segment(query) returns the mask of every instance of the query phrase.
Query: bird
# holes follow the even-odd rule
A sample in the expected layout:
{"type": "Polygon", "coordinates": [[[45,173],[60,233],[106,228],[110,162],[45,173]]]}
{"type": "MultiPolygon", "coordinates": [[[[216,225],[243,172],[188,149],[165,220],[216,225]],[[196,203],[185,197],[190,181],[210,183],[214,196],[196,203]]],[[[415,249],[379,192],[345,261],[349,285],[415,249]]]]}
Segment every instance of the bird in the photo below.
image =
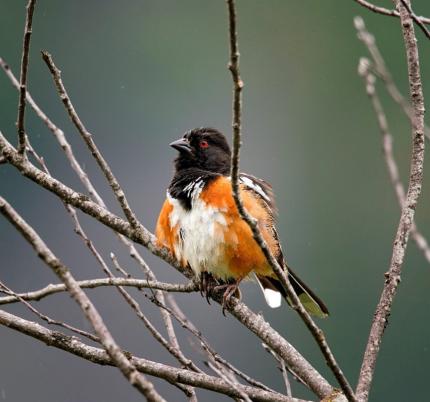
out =
{"type": "MultiPolygon", "coordinates": [[[[166,198],[159,214],[155,232],[158,245],[167,247],[183,267],[190,267],[201,284],[201,293],[205,292],[207,301],[211,291],[223,289],[223,311],[232,296],[241,297],[239,285],[243,279],[255,278],[261,289],[268,305],[273,308],[280,307],[283,298],[290,304],[290,300],[283,286],[272,269],[246,222],[241,218],[232,194],[232,184],[230,175],[231,163],[231,150],[226,138],[219,130],[212,128],[204,127],[189,130],[179,139],[169,144],[178,152],[174,165],[174,174],[166,193],[166,198]]],[[[276,209],[272,187],[269,183],[250,174],[240,173],[239,178],[240,197],[246,210],[256,221],[259,229],[272,254],[279,264],[286,272],[295,291],[306,310],[312,315],[323,318],[329,314],[328,309],[322,301],[291,269],[285,261],[275,224],[276,209]]]]}

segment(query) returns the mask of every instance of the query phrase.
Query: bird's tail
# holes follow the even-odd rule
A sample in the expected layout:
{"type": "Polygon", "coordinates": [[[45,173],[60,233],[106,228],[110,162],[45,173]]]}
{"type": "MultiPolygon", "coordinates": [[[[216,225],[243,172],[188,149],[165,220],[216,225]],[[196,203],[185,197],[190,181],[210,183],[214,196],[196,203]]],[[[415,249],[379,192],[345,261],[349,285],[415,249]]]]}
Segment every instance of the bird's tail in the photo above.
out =
{"type": "MultiPolygon", "coordinates": [[[[329,314],[328,309],[319,297],[288,267],[288,277],[296,293],[306,310],[311,314],[320,318],[326,318],[329,314]]],[[[273,308],[278,308],[281,304],[282,295],[287,300],[288,304],[291,304],[285,290],[280,282],[275,278],[267,276],[262,276],[256,275],[258,281],[260,285],[268,305],[273,308]]]]}

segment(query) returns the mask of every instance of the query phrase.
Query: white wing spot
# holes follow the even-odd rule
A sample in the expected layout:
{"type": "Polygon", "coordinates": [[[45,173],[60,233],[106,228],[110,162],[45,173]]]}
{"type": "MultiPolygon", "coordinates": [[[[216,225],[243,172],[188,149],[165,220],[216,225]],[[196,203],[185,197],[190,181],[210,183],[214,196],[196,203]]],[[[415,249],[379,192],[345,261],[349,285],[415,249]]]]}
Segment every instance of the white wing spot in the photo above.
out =
{"type": "Polygon", "coordinates": [[[268,196],[264,191],[261,186],[256,183],[249,178],[244,176],[243,175],[240,179],[240,181],[248,187],[252,189],[265,199],[266,201],[270,202],[270,198],[268,196]]]}

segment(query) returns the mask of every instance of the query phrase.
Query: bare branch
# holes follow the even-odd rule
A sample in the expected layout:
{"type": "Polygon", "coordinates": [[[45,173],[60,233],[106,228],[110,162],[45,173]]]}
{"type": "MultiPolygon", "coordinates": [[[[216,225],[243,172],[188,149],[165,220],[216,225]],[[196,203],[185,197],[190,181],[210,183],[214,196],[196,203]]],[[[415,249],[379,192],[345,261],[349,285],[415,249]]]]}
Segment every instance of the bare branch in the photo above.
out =
{"type": "Polygon", "coordinates": [[[134,366],[127,358],[117,344],[108,330],[98,312],[90,300],[82,290],[68,269],[52,252],[38,235],[4,199],[0,196],[0,211],[5,217],[30,244],[35,250],[39,258],[43,260],[63,282],[72,297],[80,307],[88,320],[92,325],[95,332],[112,360],[133,386],[137,389],[146,397],[148,401],[161,402],[165,401],[157,392],[151,383],[142,376],[138,372],[134,366]]]}
{"type": "MultiPolygon", "coordinates": [[[[373,12],[384,15],[395,17],[399,17],[400,15],[398,11],[396,10],[392,10],[377,6],[365,0],[353,0],[357,3],[363,6],[373,12]]],[[[416,17],[418,20],[424,24],[430,24],[430,18],[429,18],[421,16],[420,17],[416,17]]]]}
{"type": "MultiPolygon", "coordinates": [[[[160,311],[167,333],[171,347],[177,350],[181,350],[173,325],[170,314],[168,314],[164,308],[160,308],[160,311]]],[[[141,256],[136,251],[135,247],[131,245],[132,250],[131,255],[133,258],[137,260],[140,265],[144,270],[148,277],[155,280],[156,278],[152,271],[146,265],[141,256]]],[[[111,252],[111,258],[115,267],[117,271],[121,272],[125,277],[131,277],[120,265],[115,255],[111,252]]],[[[165,298],[163,293],[156,290],[153,294],[156,301],[163,305],[165,304],[165,298]]],[[[193,284],[195,290],[199,289],[199,285],[193,280],[191,283],[193,284]]]]}
{"type": "MultiPolygon", "coordinates": [[[[102,199],[96,191],[89,179],[87,174],[81,167],[73,153],[72,149],[65,136],[63,131],[50,120],[48,116],[44,113],[36,103],[29,92],[27,90],[26,99],[36,114],[46,125],[53,134],[67,157],[73,170],[74,170],[92,198],[99,204],[104,206],[104,203],[102,199]]],[[[14,87],[19,91],[19,83],[7,63],[0,57],[0,67],[2,68],[14,87]]]]}
{"type": "Polygon", "coordinates": [[[53,319],[42,313],[35,308],[29,303],[13,291],[0,281],[0,291],[13,297],[18,301],[25,305],[27,308],[41,319],[51,325],[55,325],[60,326],[73,332],[79,335],[84,336],[93,341],[99,342],[99,338],[87,332],[74,327],[66,323],[53,319]]]}
{"type": "Polygon", "coordinates": [[[262,343],[262,347],[272,356],[279,362],[282,361],[283,363],[281,368],[282,370],[284,369],[293,376],[294,379],[301,384],[309,388],[307,384],[295,373],[286,365],[284,360],[279,357],[269,346],[264,343],[262,343]]]}
{"type": "MultiPolygon", "coordinates": [[[[219,366],[216,362],[208,362],[207,365],[221,378],[228,383],[229,383],[232,388],[237,388],[238,383],[234,376],[230,376],[224,372],[223,368],[219,366]]],[[[252,402],[246,393],[242,391],[241,393],[240,391],[240,398],[237,402],[252,402]]]]}
{"type": "Polygon", "coordinates": [[[256,220],[247,213],[241,201],[239,183],[239,162],[241,139],[241,94],[243,86],[239,71],[239,56],[236,23],[236,14],[234,0],[227,0],[228,11],[229,15],[230,59],[229,68],[232,74],[233,86],[233,148],[231,164],[231,177],[233,196],[237,208],[241,216],[247,223],[252,231],[254,239],[260,247],[273,270],[286,290],[291,300],[292,307],[296,310],[312,334],[324,356],[329,367],[332,371],[349,401],[356,401],[353,391],[342,371],[337,363],[333,354],[330,349],[323,332],[315,323],[303,306],[300,300],[294,290],[285,272],[274,258],[261,234],[256,220]]]}
{"type": "Polygon", "coordinates": [[[278,363],[283,377],[287,393],[288,396],[292,396],[292,391],[290,382],[288,376],[287,368],[284,360],[281,358],[272,350],[265,344],[263,343],[262,345],[265,350],[273,356],[278,363]]]}
{"type": "MultiPolygon", "coordinates": [[[[193,282],[186,284],[174,284],[155,281],[150,281],[145,279],[123,278],[118,278],[106,278],[78,281],[78,285],[82,288],[94,289],[100,287],[117,286],[134,287],[140,289],[147,288],[152,289],[156,289],[168,292],[181,292],[188,293],[198,290],[197,285],[193,282]]],[[[63,292],[67,290],[64,284],[50,284],[39,290],[16,295],[25,300],[31,300],[38,301],[46,297],[54,294],[63,292]]],[[[18,298],[14,296],[0,298],[0,305],[18,302],[18,298]]]]}
{"type": "MultiPolygon", "coordinates": [[[[382,143],[383,153],[390,179],[396,194],[401,209],[405,202],[406,194],[400,178],[399,171],[394,156],[392,144],[393,143],[393,139],[389,129],[387,119],[381,102],[375,88],[375,77],[369,70],[369,61],[366,59],[361,59],[359,66],[359,73],[365,80],[366,91],[371,100],[377,119],[382,138],[382,143]]],[[[427,261],[430,263],[430,247],[426,239],[419,231],[415,223],[413,223],[411,229],[411,235],[417,246],[422,252],[427,261]]]]}
{"type": "MultiPolygon", "coordinates": [[[[68,336],[57,331],[52,331],[36,323],[21,318],[1,310],[0,311],[0,324],[35,338],[49,346],[55,347],[85,359],[96,364],[114,366],[115,364],[113,360],[104,350],[87,345],[74,337],[68,336]]],[[[176,382],[210,390],[230,396],[240,397],[240,393],[223,380],[206,374],[195,373],[184,369],[180,369],[145,359],[135,357],[127,353],[130,363],[134,365],[139,372],[164,379],[172,383],[176,382]]],[[[272,393],[253,387],[240,385],[239,387],[253,400],[264,402],[304,402],[306,401],[287,397],[277,393],[272,393]]]]}
{"type": "Polygon", "coordinates": [[[288,373],[285,362],[283,359],[280,359],[279,364],[280,362],[281,369],[287,393],[287,396],[292,396],[292,391],[290,382],[288,377],[288,373]]]}
{"type": "Polygon", "coordinates": [[[424,102],[419,62],[419,56],[412,18],[408,11],[399,0],[395,4],[399,10],[402,29],[405,45],[408,68],[411,103],[413,108],[412,131],[413,138],[411,164],[408,190],[402,210],[397,232],[395,237],[392,255],[389,269],[385,276],[384,286],[382,294],[375,312],[364,356],[357,388],[357,394],[360,400],[367,400],[371,385],[377,357],[384,332],[401,277],[401,272],[407,245],[414,218],[416,206],[421,192],[423,172],[424,152],[425,145],[424,136],[424,102]]]}
{"type": "Polygon", "coordinates": [[[18,152],[23,155],[25,154],[26,139],[25,122],[25,113],[26,101],[25,103],[28,70],[29,58],[30,42],[32,31],[32,24],[33,16],[36,0],[29,0],[27,6],[26,19],[23,42],[20,76],[20,84],[18,110],[17,124],[18,136],[18,152]]]}
{"type": "Polygon", "coordinates": [[[123,269],[119,263],[117,258],[113,252],[111,252],[110,255],[110,257],[113,263],[116,270],[125,277],[128,278],[132,277],[131,276],[130,272],[129,274],[124,268],[123,269]]]}
{"type": "Polygon", "coordinates": [[[42,54],[43,59],[47,65],[53,77],[59,95],[72,121],[96,160],[100,168],[105,176],[117,199],[127,219],[133,227],[136,227],[138,221],[130,207],[126,198],[125,194],[116,178],[113,174],[108,164],[100,152],[91,135],[83,124],[76,112],[64,86],[61,77],[61,72],[55,65],[50,54],[45,51],[42,54]]]}
{"type": "Polygon", "coordinates": [[[232,106],[233,110],[233,119],[232,123],[233,133],[233,146],[231,170],[231,177],[233,192],[237,206],[242,216],[242,211],[245,212],[240,200],[239,183],[239,164],[241,140],[241,110],[243,82],[240,77],[239,66],[239,55],[236,22],[236,12],[234,0],[227,0],[229,22],[230,54],[229,69],[232,75],[233,85],[233,102],[232,106]]]}
{"type": "MultiPolygon", "coordinates": [[[[137,228],[133,229],[129,223],[123,220],[89,199],[88,197],[83,194],[74,191],[49,175],[38,169],[28,161],[22,159],[0,131],[0,149],[3,154],[10,163],[19,169],[22,174],[58,196],[67,203],[94,217],[98,220],[117,232],[145,246],[152,252],[183,272],[185,271],[167,249],[158,247],[155,238],[143,225],[139,224],[137,228]]],[[[192,277],[191,270],[190,277],[192,277]]]]}

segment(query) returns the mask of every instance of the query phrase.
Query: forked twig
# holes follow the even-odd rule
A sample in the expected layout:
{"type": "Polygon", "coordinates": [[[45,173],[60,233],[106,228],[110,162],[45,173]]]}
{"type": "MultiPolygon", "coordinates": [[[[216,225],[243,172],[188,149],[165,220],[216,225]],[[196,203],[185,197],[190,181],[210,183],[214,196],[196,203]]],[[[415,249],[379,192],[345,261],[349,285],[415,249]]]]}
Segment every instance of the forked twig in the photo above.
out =
{"type": "MultiPolygon", "coordinates": [[[[357,3],[368,9],[373,12],[383,15],[395,17],[399,18],[397,17],[401,16],[397,10],[392,10],[377,6],[365,0],[353,0],[357,3]]],[[[424,24],[430,24],[430,18],[419,16],[421,17],[416,17],[424,24]]]]}

